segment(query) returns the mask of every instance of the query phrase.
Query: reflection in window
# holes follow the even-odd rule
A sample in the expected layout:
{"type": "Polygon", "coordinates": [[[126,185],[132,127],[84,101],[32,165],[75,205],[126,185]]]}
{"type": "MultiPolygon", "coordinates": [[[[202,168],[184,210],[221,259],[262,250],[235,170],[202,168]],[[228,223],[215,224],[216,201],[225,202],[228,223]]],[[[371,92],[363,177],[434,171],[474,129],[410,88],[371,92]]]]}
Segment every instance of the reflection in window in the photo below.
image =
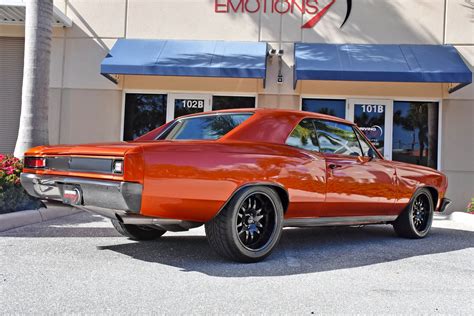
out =
{"type": "Polygon", "coordinates": [[[314,120],[320,148],[321,148],[321,152],[344,155],[362,156],[361,149],[356,135],[351,126],[341,123],[319,120],[314,120]]]}
{"type": "Polygon", "coordinates": [[[251,113],[244,113],[240,114],[210,115],[197,116],[178,120],[176,122],[169,132],[166,133],[165,139],[184,140],[214,140],[220,138],[242,123],[252,115],[251,113]]]}
{"type": "Polygon", "coordinates": [[[213,96],[212,110],[236,109],[241,108],[255,108],[255,97],[228,96],[213,96]]]}
{"type": "Polygon", "coordinates": [[[305,111],[324,114],[334,116],[345,119],[346,115],[345,110],[346,104],[346,100],[326,99],[302,99],[302,110],[305,111]]]}
{"type": "Polygon", "coordinates": [[[385,106],[381,104],[354,104],[354,122],[376,148],[384,155],[385,140],[385,106]]]}
{"type": "Polygon", "coordinates": [[[124,127],[123,140],[127,141],[132,140],[162,125],[166,122],[166,117],[167,95],[153,94],[126,94],[125,100],[124,127]]]}
{"type": "Polygon", "coordinates": [[[304,119],[298,124],[287,139],[286,144],[295,147],[301,148],[312,151],[319,151],[319,148],[315,131],[312,121],[308,119],[304,119]]]}
{"type": "Polygon", "coordinates": [[[392,160],[427,166],[437,169],[438,120],[438,102],[410,102],[396,101],[394,104],[392,160]]]}

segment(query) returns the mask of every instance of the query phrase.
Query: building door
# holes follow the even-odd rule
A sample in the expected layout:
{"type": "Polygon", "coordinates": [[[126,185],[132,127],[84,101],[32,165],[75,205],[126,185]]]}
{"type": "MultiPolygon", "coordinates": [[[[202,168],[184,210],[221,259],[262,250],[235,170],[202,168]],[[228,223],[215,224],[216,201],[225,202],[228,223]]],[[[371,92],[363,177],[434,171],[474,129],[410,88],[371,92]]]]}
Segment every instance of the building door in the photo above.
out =
{"type": "Polygon", "coordinates": [[[181,116],[186,115],[208,111],[211,111],[211,105],[212,95],[208,94],[169,94],[168,98],[168,102],[167,121],[170,121],[181,116]]]}
{"type": "Polygon", "coordinates": [[[393,117],[393,101],[389,100],[375,100],[349,99],[347,102],[347,119],[357,124],[367,137],[382,154],[385,159],[392,160],[392,139],[393,117]]]}
{"type": "Polygon", "coordinates": [[[24,38],[20,38],[0,37],[0,154],[5,153],[13,153],[17,138],[21,108],[22,83],[23,73],[24,38]]]}

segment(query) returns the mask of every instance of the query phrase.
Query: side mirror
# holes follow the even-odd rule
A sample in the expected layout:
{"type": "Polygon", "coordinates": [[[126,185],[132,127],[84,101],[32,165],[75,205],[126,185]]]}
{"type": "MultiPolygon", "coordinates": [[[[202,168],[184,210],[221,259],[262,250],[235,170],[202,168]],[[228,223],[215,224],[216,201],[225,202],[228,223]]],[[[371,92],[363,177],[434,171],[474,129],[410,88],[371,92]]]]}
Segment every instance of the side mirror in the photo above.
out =
{"type": "Polygon", "coordinates": [[[368,158],[369,156],[369,161],[373,160],[376,156],[376,155],[373,149],[371,148],[370,148],[367,153],[368,158]]]}

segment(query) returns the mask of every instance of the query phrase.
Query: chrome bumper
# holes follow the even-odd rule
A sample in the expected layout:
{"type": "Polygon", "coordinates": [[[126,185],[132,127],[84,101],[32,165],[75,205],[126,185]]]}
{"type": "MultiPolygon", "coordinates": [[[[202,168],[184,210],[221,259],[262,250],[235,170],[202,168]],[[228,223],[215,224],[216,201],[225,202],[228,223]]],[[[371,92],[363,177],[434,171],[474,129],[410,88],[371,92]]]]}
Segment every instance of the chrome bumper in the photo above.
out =
{"type": "Polygon", "coordinates": [[[64,195],[64,186],[72,185],[80,189],[82,197],[79,206],[86,207],[97,207],[136,213],[139,213],[141,208],[142,192],[143,186],[137,183],[95,180],[73,177],[49,176],[26,173],[22,173],[20,178],[23,188],[32,196],[43,199],[65,202],[64,195]]]}

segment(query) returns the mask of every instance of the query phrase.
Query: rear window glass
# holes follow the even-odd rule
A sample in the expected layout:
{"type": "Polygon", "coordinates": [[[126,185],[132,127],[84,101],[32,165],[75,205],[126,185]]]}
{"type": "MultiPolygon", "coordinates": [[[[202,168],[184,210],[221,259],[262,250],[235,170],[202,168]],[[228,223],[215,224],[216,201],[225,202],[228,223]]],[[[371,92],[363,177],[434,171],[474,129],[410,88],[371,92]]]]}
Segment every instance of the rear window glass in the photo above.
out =
{"type": "Polygon", "coordinates": [[[229,114],[207,115],[193,117],[176,120],[169,130],[168,130],[157,139],[176,140],[217,140],[241,124],[250,117],[253,113],[240,113],[238,114],[229,114]]]}

